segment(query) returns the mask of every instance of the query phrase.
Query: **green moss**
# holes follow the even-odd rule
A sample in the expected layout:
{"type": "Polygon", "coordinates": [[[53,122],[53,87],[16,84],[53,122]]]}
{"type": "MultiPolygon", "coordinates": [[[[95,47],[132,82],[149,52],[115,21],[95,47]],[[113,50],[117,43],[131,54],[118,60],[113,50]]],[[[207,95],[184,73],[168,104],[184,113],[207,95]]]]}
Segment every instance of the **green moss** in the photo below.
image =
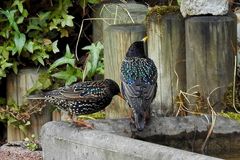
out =
{"type": "MultiPolygon", "coordinates": [[[[224,109],[229,110],[231,108],[233,108],[233,96],[232,98],[233,94],[233,88],[232,84],[230,84],[227,89],[224,95],[224,97],[223,101],[225,105],[226,108],[224,109]]],[[[237,109],[240,109],[240,100],[237,95],[238,91],[239,91],[240,85],[238,84],[237,83],[236,88],[235,101],[235,105],[237,109]]]]}
{"type": "Polygon", "coordinates": [[[227,118],[236,120],[237,121],[240,123],[240,114],[233,112],[221,112],[220,115],[227,118]]]}
{"type": "Polygon", "coordinates": [[[156,17],[160,18],[164,15],[172,13],[180,13],[180,7],[178,6],[155,6],[149,10],[147,14],[147,20],[153,16],[158,16],[156,17]]]}
{"type": "Polygon", "coordinates": [[[92,120],[97,119],[105,119],[106,115],[104,111],[99,111],[101,112],[92,113],[94,114],[82,115],[78,116],[78,118],[83,119],[87,119],[85,120],[90,119],[94,119],[92,120]]]}

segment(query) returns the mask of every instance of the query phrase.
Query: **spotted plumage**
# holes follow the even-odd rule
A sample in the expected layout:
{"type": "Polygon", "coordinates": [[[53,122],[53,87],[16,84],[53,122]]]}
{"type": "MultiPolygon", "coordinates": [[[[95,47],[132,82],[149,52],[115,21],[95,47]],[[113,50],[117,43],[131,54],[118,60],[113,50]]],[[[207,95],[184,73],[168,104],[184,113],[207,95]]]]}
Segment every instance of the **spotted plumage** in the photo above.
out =
{"type": "Polygon", "coordinates": [[[150,105],[155,97],[156,93],[157,85],[157,69],[153,61],[145,56],[144,49],[144,41],[137,41],[131,45],[121,66],[121,87],[122,93],[124,97],[128,103],[133,112],[132,119],[134,122],[136,128],[140,131],[144,129],[145,124],[146,120],[150,115],[150,105]]]}
{"type": "Polygon", "coordinates": [[[112,80],[108,79],[104,80],[98,81],[89,81],[76,83],[72,85],[59,88],[59,89],[43,93],[41,96],[37,95],[30,96],[29,100],[30,99],[44,99],[46,103],[47,102],[54,105],[60,109],[68,112],[72,114],[72,115],[76,115],[89,114],[97,112],[103,109],[108,105],[109,105],[114,95],[120,94],[120,90],[118,84],[112,80]]]}

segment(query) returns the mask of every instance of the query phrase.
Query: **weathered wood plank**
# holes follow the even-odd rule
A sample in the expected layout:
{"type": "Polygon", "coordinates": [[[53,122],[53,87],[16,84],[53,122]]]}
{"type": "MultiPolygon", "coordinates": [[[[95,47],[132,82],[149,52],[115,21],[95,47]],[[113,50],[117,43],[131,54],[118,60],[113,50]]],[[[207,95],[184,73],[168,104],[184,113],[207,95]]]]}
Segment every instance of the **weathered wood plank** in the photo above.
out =
{"type": "Polygon", "coordinates": [[[148,24],[147,33],[149,38],[148,41],[148,54],[149,58],[153,59],[157,67],[158,73],[158,83],[157,94],[155,99],[152,105],[152,111],[153,115],[168,116],[173,114],[176,109],[175,104],[175,99],[179,89],[185,90],[186,81],[185,58],[185,37],[184,20],[180,14],[175,14],[171,13],[166,15],[158,16],[154,15],[148,18],[148,24]],[[178,75],[176,77],[175,71],[178,75]]]}
{"type": "MultiPolygon", "coordinates": [[[[13,100],[17,103],[15,104],[21,105],[23,104],[28,100],[24,97],[28,89],[30,89],[37,79],[39,74],[36,69],[23,69],[22,71],[21,69],[17,75],[13,74],[9,75],[7,78],[7,99],[8,101],[13,100]]],[[[7,133],[7,138],[8,142],[12,141],[23,140],[26,136],[30,136],[33,134],[38,137],[42,125],[51,120],[51,114],[49,110],[49,108],[43,108],[43,110],[39,113],[32,114],[30,119],[31,125],[28,130],[28,131],[27,135],[25,135],[17,128],[11,125],[8,126],[7,133]]]]}
{"type": "MultiPolygon", "coordinates": [[[[120,85],[120,72],[121,64],[130,45],[134,42],[138,40],[141,40],[145,35],[145,29],[144,25],[140,24],[121,24],[119,25],[113,25],[108,27],[104,32],[104,54],[105,78],[110,78],[114,80],[120,85]]],[[[106,109],[106,116],[109,118],[116,118],[125,117],[129,116],[129,108],[127,104],[120,98],[116,96],[115,96],[113,100],[111,105],[106,109]]]]}
{"type": "Polygon", "coordinates": [[[61,111],[55,110],[52,112],[52,121],[60,121],[61,119],[61,111]]]}
{"type": "Polygon", "coordinates": [[[187,88],[190,88],[196,85],[200,86],[191,91],[199,91],[205,100],[210,94],[213,90],[215,91],[211,94],[210,101],[212,105],[217,110],[221,110],[223,105],[222,102],[223,96],[226,90],[226,86],[233,81],[234,61],[234,57],[237,47],[237,40],[236,17],[232,15],[225,16],[206,16],[190,17],[186,19],[186,56],[187,84],[187,88]]]}

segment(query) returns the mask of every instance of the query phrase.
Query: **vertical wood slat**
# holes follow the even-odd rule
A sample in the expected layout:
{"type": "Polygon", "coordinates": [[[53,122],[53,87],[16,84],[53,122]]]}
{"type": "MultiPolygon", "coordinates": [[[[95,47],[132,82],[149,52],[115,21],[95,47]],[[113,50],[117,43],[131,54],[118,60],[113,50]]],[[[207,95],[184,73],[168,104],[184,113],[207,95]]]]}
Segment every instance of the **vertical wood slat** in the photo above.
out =
{"type": "MultiPolygon", "coordinates": [[[[110,78],[116,81],[119,85],[120,87],[120,72],[121,64],[130,45],[134,42],[142,39],[145,35],[145,29],[144,25],[140,24],[121,24],[119,25],[112,25],[107,28],[104,32],[104,54],[105,78],[110,78]]],[[[106,108],[106,117],[111,118],[116,118],[129,117],[130,113],[129,114],[130,111],[128,106],[125,101],[120,98],[117,96],[115,96],[110,106],[106,108]]]]}
{"type": "Polygon", "coordinates": [[[195,89],[206,99],[213,90],[215,90],[210,97],[210,101],[211,103],[217,111],[221,110],[223,103],[222,105],[223,96],[226,90],[226,86],[233,81],[234,61],[234,55],[237,48],[237,38],[236,34],[237,30],[236,28],[237,24],[235,15],[228,15],[224,16],[206,16],[190,17],[186,19],[186,53],[187,61],[186,65],[187,71],[187,88],[190,88],[196,85],[200,87],[195,89]]]}
{"type": "Polygon", "coordinates": [[[131,3],[124,4],[122,3],[108,3],[106,4],[100,4],[95,7],[94,18],[102,18],[105,20],[94,20],[93,23],[93,40],[94,42],[99,41],[103,42],[103,33],[106,28],[110,25],[116,24],[139,23],[144,23],[146,14],[148,10],[146,6],[141,4],[131,3]],[[114,20],[110,20],[106,18],[117,18],[114,20]]]}
{"type": "Polygon", "coordinates": [[[177,94],[180,89],[184,91],[186,86],[186,80],[185,57],[185,30],[184,19],[180,14],[176,14],[170,13],[171,14],[161,15],[162,16],[153,15],[149,18],[147,23],[148,45],[148,55],[155,63],[157,67],[158,73],[158,79],[157,81],[158,85],[156,97],[151,106],[153,116],[172,116],[176,109],[175,104],[176,106],[175,99],[177,94]],[[175,73],[176,70],[178,78],[175,73]],[[177,86],[177,79],[179,84],[177,86]]]}
{"type": "MultiPolygon", "coordinates": [[[[36,69],[23,69],[22,71],[21,69],[17,75],[13,74],[8,75],[7,80],[7,101],[13,100],[18,104],[16,105],[21,105],[25,103],[27,101],[24,97],[28,89],[30,89],[37,79],[39,74],[36,69]]],[[[28,130],[28,131],[27,135],[25,135],[17,128],[11,125],[8,125],[7,132],[7,138],[8,142],[13,141],[23,140],[26,136],[30,136],[35,133],[36,137],[39,137],[41,126],[47,122],[51,120],[51,114],[49,110],[50,109],[46,107],[39,113],[32,114],[30,120],[31,124],[28,130]]]]}
{"type": "Polygon", "coordinates": [[[61,119],[61,111],[55,110],[52,112],[52,121],[60,121],[61,119]]]}

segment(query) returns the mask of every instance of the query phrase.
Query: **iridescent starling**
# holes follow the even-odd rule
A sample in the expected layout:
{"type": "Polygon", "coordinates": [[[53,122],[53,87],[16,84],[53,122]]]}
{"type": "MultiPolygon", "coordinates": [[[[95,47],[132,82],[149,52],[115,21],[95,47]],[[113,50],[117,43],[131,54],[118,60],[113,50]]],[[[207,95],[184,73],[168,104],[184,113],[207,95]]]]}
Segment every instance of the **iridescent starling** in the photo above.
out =
{"type": "Polygon", "coordinates": [[[128,50],[125,58],[122,63],[121,70],[121,87],[122,93],[125,99],[128,103],[133,112],[132,119],[134,123],[137,130],[141,132],[144,128],[146,121],[150,116],[150,105],[154,98],[155,98],[157,86],[157,69],[154,63],[151,59],[147,58],[144,51],[144,41],[137,41],[132,44],[128,50]]]}
{"type": "Polygon", "coordinates": [[[120,89],[117,83],[114,81],[110,79],[104,79],[106,80],[94,81],[88,81],[76,83],[72,85],[59,88],[59,89],[47,92],[44,93],[39,96],[40,95],[33,95],[28,98],[29,99],[44,99],[46,103],[47,102],[53,105],[54,105],[61,110],[69,112],[70,115],[76,115],[76,116],[85,114],[89,114],[97,112],[103,109],[110,104],[111,101],[114,95],[120,95],[120,89]]]}

